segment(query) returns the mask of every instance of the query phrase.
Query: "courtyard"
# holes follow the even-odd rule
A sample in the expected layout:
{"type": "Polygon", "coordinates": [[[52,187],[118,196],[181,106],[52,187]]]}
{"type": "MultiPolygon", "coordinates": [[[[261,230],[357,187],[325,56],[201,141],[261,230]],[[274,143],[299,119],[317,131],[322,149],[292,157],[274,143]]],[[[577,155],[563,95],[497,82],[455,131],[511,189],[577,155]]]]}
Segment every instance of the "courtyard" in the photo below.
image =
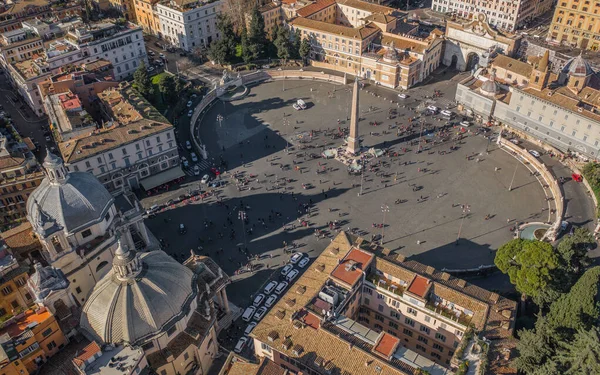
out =
{"type": "MultiPolygon", "coordinates": [[[[329,224],[337,221],[337,228],[357,231],[366,238],[380,240],[391,250],[440,269],[463,269],[493,264],[494,250],[510,239],[516,222],[549,221],[552,203],[547,202],[544,189],[529,169],[471,126],[460,142],[432,143],[439,138],[436,130],[446,122],[438,120],[439,116],[422,116],[423,123],[407,141],[396,136],[398,129],[408,124],[408,118],[417,116],[412,109],[430,105],[452,108],[456,83],[449,79],[408,91],[408,99],[398,99],[391,91],[387,97],[366,90],[360,92],[361,119],[359,126],[364,148],[389,150],[389,155],[371,159],[364,174],[350,175],[343,164],[333,159],[313,158],[310,154],[320,155],[325,148],[341,146],[343,139],[324,135],[329,128],[332,134],[347,127],[351,103],[351,85],[341,86],[317,81],[299,80],[272,82],[250,87],[249,94],[241,100],[230,102],[216,102],[203,118],[197,135],[207,147],[210,161],[216,165],[227,164],[226,173],[216,178],[227,182],[226,186],[217,188],[219,199],[213,197],[165,210],[147,221],[152,232],[167,243],[166,251],[180,260],[189,255],[190,249],[213,257],[236,282],[228,291],[231,301],[245,307],[253,293],[280,267],[289,260],[290,254],[284,251],[284,243],[315,258],[327,245],[336,232],[329,224]],[[243,272],[249,257],[255,258],[255,272],[243,272]],[[296,111],[291,107],[300,98],[307,104],[306,110],[296,111]],[[239,189],[232,175],[246,177],[247,183],[239,189]],[[419,153],[414,142],[430,140],[419,153]],[[179,234],[179,224],[185,224],[188,233],[179,234]],[[429,100],[434,90],[441,91],[441,96],[429,100]],[[246,214],[246,223],[239,218],[246,214]]],[[[211,189],[198,181],[190,177],[180,190],[211,189]]],[[[179,193],[167,192],[144,202],[145,207],[179,193]]],[[[454,128],[447,132],[455,136],[459,130],[454,128]]]]}

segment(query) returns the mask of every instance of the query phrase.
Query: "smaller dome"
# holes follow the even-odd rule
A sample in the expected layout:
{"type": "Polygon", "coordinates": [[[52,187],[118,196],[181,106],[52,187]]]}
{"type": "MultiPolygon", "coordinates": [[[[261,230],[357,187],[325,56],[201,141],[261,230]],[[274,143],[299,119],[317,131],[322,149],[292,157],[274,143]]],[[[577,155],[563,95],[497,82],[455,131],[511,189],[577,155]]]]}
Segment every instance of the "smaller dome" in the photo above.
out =
{"type": "Polygon", "coordinates": [[[62,163],[61,159],[47,149],[46,150],[46,156],[44,159],[44,165],[55,166],[62,164],[62,163]]]}
{"type": "Polygon", "coordinates": [[[389,62],[396,62],[400,60],[399,55],[396,49],[395,50],[394,42],[392,41],[386,51],[383,59],[389,62]]]}
{"type": "Polygon", "coordinates": [[[583,58],[581,54],[577,56],[568,60],[564,67],[563,66],[562,73],[563,73],[575,76],[586,76],[590,75],[594,73],[592,68],[588,61],[583,58]]]}
{"type": "Polygon", "coordinates": [[[493,73],[490,77],[490,79],[486,81],[482,84],[481,89],[482,93],[486,94],[487,95],[495,95],[497,92],[497,85],[495,81],[495,76],[493,73]]]}

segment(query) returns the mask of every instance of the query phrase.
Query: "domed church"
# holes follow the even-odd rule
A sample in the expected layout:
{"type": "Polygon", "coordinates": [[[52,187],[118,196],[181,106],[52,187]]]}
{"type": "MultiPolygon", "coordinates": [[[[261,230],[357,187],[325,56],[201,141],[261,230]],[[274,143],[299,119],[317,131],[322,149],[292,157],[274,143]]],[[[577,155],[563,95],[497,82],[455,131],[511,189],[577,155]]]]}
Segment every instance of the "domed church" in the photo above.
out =
{"type": "Polygon", "coordinates": [[[159,250],[139,254],[120,241],[114,256],[111,270],[95,286],[83,308],[80,325],[86,336],[99,343],[115,346],[126,345],[142,348],[150,367],[160,375],[170,375],[190,373],[191,369],[202,370],[198,373],[206,373],[218,351],[217,333],[218,328],[216,300],[218,306],[227,313],[229,308],[225,288],[230,280],[210,258],[192,255],[184,265],[180,264],[164,252],[159,250]]]}
{"type": "Polygon", "coordinates": [[[71,172],[66,169],[61,159],[48,151],[43,163],[46,176],[35,191],[27,199],[27,217],[32,226],[33,231],[41,243],[43,251],[38,257],[34,275],[30,280],[29,286],[37,304],[47,306],[54,314],[58,308],[74,308],[84,304],[87,296],[98,280],[108,273],[117,244],[115,233],[123,233],[123,239],[128,245],[143,248],[158,248],[156,242],[144,224],[142,215],[143,211],[134,195],[126,191],[122,191],[113,196],[106,189],[93,175],[85,172],[71,172]]]}

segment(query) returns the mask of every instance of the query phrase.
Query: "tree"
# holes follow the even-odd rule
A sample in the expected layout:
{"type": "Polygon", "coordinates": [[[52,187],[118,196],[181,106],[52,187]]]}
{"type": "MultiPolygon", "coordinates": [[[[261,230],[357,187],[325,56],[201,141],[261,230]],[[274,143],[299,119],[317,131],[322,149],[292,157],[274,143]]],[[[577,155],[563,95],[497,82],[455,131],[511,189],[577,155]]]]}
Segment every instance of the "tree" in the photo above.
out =
{"type": "Polygon", "coordinates": [[[531,330],[521,330],[519,333],[519,341],[517,348],[519,355],[516,360],[516,365],[519,370],[531,375],[544,364],[552,361],[554,354],[554,342],[551,334],[552,330],[546,329],[547,325],[545,318],[540,317],[536,324],[536,328],[531,330]]]}
{"type": "Polygon", "coordinates": [[[548,287],[552,281],[552,271],[558,267],[558,258],[550,244],[541,241],[531,240],[516,239],[510,241],[498,249],[494,262],[499,269],[504,273],[509,275],[511,283],[515,285],[517,290],[525,296],[535,297],[544,289],[548,287]]]}
{"type": "Polygon", "coordinates": [[[248,47],[250,55],[252,60],[255,60],[263,56],[265,52],[266,43],[265,24],[264,19],[256,4],[252,9],[250,15],[251,19],[248,32],[248,47]]]}
{"type": "Polygon", "coordinates": [[[142,61],[140,65],[134,73],[134,83],[137,89],[145,98],[149,100],[153,93],[153,87],[144,62],[142,61]]]}
{"type": "Polygon", "coordinates": [[[209,48],[208,55],[210,59],[218,64],[223,65],[227,63],[228,55],[227,50],[225,44],[220,41],[216,41],[211,44],[209,48]]]}
{"type": "Polygon", "coordinates": [[[185,81],[177,77],[176,79],[175,77],[175,88],[176,94],[178,98],[181,97],[183,91],[185,87],[185,81]]]}
{"type": "Polygon", "coordinates": [[[300,49],[302,41],[300,29],[296,29],[296,30],[293,37],[291,49],[291,58],[295,59],[299,59],[300,57],[300,49]]]}
{"type": "Polygon", "coordinates": [[[176,85],[175,80],[172,75],[168,74],[163,74],[160,79],[158,83],[158,87],[161,94],[164,102],[173,103],[178,100],[178,96],[176,90],[176,85]]]}
{"type": "Polygon", "coordinates": [[[576,228],[572,235],[564,237],[557,247],[557,250],[563,271],[573,274],[575,281],[583,273],[584,269],[590,265],[591,261],[588,256],[588,251],[592,249],[595,245],[595,241],[591,233],[586,228],[576,228]]]}
{"type": "Polygon", "coordinates": [[[247,64],[252,61],[252,56],[249,49],[249,43],[247,31],[245,27],[242,27],[241,34],[241,56],[244,62],[247,64]]]}
{"type": "Polygon", "coordinates": [[[280,27],[282,28],[278,28],[276,38],[275,36],[274,44],[277,50],[277,54],[278,58],[285,60],[289,59],[291,54],[291,47],[289,30],[284,27],[280,27]]]}
{"type": "Polygon", "coordinates": [[[598,327],[593,327],[589,330],[579,330],[575,336],[574,340],[569,343],[560,343],[561,350],[558,355],[559,360],[567,370],[563,373],[566,375],[600,374],[600,332],[598,327]]]}
{"type": "Polygon", "coordinates": [[[306,61],[310,53],[311,47],[310,43],[308,39],[309,38],[303,38],[300,44],[299,51],[300,59],[301,57],[303,61],[306,65],[306,61]]]}

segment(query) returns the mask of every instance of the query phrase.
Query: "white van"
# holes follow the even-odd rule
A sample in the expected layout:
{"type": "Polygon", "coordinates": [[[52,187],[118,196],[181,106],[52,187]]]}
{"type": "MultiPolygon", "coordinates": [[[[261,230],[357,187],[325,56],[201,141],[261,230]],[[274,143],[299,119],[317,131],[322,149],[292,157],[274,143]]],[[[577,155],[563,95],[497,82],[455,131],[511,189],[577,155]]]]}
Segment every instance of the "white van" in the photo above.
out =
{"type": "Polygon", "coordinates": [[[252,318],[254,316],[256,309],[254,306],[249,306],[244,312],[242,316],[242,320],[249,322],[252,318]]]}

